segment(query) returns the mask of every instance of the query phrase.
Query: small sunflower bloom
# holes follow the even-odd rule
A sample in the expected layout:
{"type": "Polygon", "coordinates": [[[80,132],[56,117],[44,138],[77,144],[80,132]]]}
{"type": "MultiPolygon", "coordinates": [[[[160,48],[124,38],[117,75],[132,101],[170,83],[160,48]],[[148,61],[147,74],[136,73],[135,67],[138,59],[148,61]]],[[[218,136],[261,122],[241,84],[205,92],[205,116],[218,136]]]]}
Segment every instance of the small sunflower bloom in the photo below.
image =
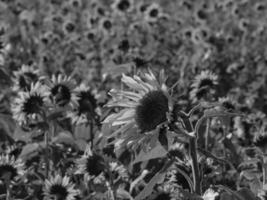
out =
{"type": "Polygon", "coordinates": [[[162,10],[159,4],[155,3],[152,3],[152,4],[148,6],[144,12],[145,17],[144,15],[144,17],[147,22],[156,22],[159,18],[160,17],[162,16],[162,10]]]}
{"type": "Polygon", "coordinates": [[[123,14],[132,10],[133,6],[133,0],[115,0],[111,6],[115,13],[119,14],[123,14]]]}
{"type": "Polygon", "coordinates": [[[77,97],[74,91],[76,85],[75,81],[70,78],[70,77],[60,74],[57,76],[53,75],[51,81],[47,83],[49,89],[50,97],[51,100],[53,104],[59,107],[64,107],[70,105],[68,106],[75,107],[77,104],[77,97]]]}
{"type": "Polygon", "coordinates": [[[88,145],[85,151],[83,156],[79,159],[77,161],[77,168],[76,174],[84,174],[84,176],[87,181],[91,181],[91,180],[95,183],[101,183],[103,180],[104,179],[103,174],[106,168],[106,166],[104,158],[98,154],[92,151],[90,145],[88,145]]]}
{"type": "Polygon", "coordinates": [[[19,178],[25,174],[24,165],[24,163],[19,159],[15,159],[15,157],[13,156],[3,154],[1,155],[0,156],[0,180],[6,181],[4,180],[13,181],[18,180],[19,178]]]}
{"type": "Polygon", "coordinates": [[[50,179],[45,181],[44,193],[45,197],[46,200],[51,200],[55,199],[60,200],[75,200],[76,198],[79,194],[79,190],[75,189],[75,185],[71,182],[69,177],[65,176],[63,177],[59,175],[54,176],[56,177],[51,177],[50,179]]]}
{"type": "Polygon", "coordinates": [[[131,91],[124,91],[113,89],[109,92],[112,97],[112,101],[107,104],[108,107],[118,107],[123,108],[117,113],[113,114],[109,116],[105,119],[104,123],[108,123],[114,126],[120,126],[116,132],[112,134],[121,133],[122,137],[119,141],[127,145],[141,139],[140,137],[152,135],[160,130],[158,128],[162,125],[168,123],[173,108],[173,104],[172,99],[165,84],[166,78],[163,73],[161,73],[159,82],[153,74],[150,70],[149,73],[143,74],[142,78],[136,75],[133,78],[125,75],[122,76],[122,81],[131,91]]]}
{"type": "Polygon", "coordinates": [[[13,118],[21,125],[26,124],[29,122],[35,121],[41,119],[42,115],[45,110],[47,105],[48,105],[48,92],[46,87],[39,82],[35,83],[37,84],[32,84],[31,87],[30,91],[26,91],[26,92],[22,91],[18,93],[18,97],[15,98],[14,103],[11,108],[13,114],[13,118]]]}
{"type": "Polygon", "coordinates": [[[108,18],[103,17],[100,21],[99,24],[99,30],[104,33],[104,34],[109,35],[114,33],[113,28],[113,21],[112,21],[108,18]]]}
{"type": "Polygon", "coordinates": [[[193,102],[194,103],[204,98],[204,99],[208,96],[213,94],[215,91],[214,92],[214,88],[218,83],[218,76],[215,74],[207,70],[204,70],[206,71],[202,71],[199,75],[198,74],[195,78],[192,85],[191,84],[192,89],[190,93],[190,98],[193,102]]]}
{"type": "Polygon", "coordinates": [[[218,99],[219,103],[223,109],[229,112],[231,112],[235,111],[237,106],[236,107],[236,102],[230,97],[222,97],[218,99]]]}
{"type": "Polygon", "coordinates": [[[100,113],[99,108],[97,105],[97,95],[96,91],[92,91],[89,87],[84,84],[82,84],[74,90],[77,95],[77,98],[78,106],[73,109],[73,110],[68,112],[67,115],[71,120],[73,124],[80,124],[87,123],[90,121],[95,119],[96,115],[100,113]]]}
{"type": "Polygon", "coordinates": [[[119,180],[126,180],[128,179],[128,175],[127,171],[124,166],[116,162],[110,162],[109,164],[109,168],[107,172],[105,172],[104,176],[107,180],[112,179],[114,183],[115,182],[119,180]]]}
{"type": "Polygon", "coordinates": [[[18,70],[13,73],[14,74],[14,78],[12,79],[14,83],[13,90],[14,91],[29,91],[32,83],[36,83],[39,79],[40,75],[40,73],[39,69],[35,69],[34,66],[30,65],[22,65],[21,69],[18,70]]]}

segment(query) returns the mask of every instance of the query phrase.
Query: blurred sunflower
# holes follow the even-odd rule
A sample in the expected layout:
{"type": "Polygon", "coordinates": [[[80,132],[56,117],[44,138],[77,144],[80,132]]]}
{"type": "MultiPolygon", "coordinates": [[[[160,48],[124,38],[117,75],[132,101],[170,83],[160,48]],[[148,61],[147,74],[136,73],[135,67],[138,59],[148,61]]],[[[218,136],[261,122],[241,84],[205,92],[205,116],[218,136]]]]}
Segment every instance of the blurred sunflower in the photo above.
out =
{"type": "Polygon", "coordinates": [[[162,14],[162,10],[159,4],[155,3],[152,3],[152,4],[148,6],[144,12],[145,17],[144,15],[144,17],[147,22],[156,22],[162,14]]]}
{"type": "Polygon", "coordinates": [[[26,124],[26,123],[40,119],[48,104],[48,92],[46,87],[40,84],[42,83],[38,82],[36,84],[32,84],[31,87],[30,91],[22,91],[18,93],[18,97],[15,99],[13,104],[11,108],[13,114],[13,118],[20,124],[26,124]]]}
{"type": "Polygon", "coordinates": [[[74,107],[78,104],[77,99],[77,97],[74,91],[76,85],[75,81],[70,78],[70,77],[60,74],[57,76],[53,75],[52,78],[53,79],[46,84],[49,86],[50,98],[54,104],[60,107],[64,107],[68,105],[72,106],[70,107],[74,107]]]}
{"type": "Polygon", "coordinates": [[[103,174],[106,168],[106,166],[104,158],[98,154],[97,154],[91,150],[91,146],[89,145],[88,145],[85,151],[83,156],[79,159],[77,161],[77,168],[76,174],[84,174],[85,179],[88,181],[94,180],[92,181],[95,183],[101,183],[103,180],[104,179],[103,174]]]}
{"type": "Polygon", "coordinates": [[[141,139],[158,132],[158,127],[163,124],[168,122],[173,108],[173,104],[172,99],[165,84],[166,78],[163,72],[160,73],[160,77],[158,82],[154,75],[150,70],[149,73],[143,73],[143,81],[139,76],[135,75],[133,78],[125,75],[123,75],[121,80],[124,84],[128,86],[131,91],[124,91],[113,89],[109,92],[113,99],[106,105],[109,107],[121,107],[122,109],[118,113],[112,114],[105,119],[103,123],[108,123],[114,126],[121,126],[118,130],[113,133],[113,135],[120,133],[122,134],[118,142],[122,145],[123,143],[127,145],[134,142],[141,142],[141,139]]]}
{"type": "Polygon", "coordinates": [[[96,92],[91,90],[90,87],[86,86],[85,84],[81,84],[78,88],[75,89],[75,91],[77,95],[78,106],[71,111],[68,112],[67,115],[71,120],[73,124],[80,124],[89,122],[90,120],[94,120],[97,114],[99,114],[99,108],[97,105],[97,101],[96,92]]]}
{"type": "Polygon", "coordinates": [[[10,181],[13,180],[17,180],[19,177],[24,175],[25,174],[24,167],[24,163],[19,159],[15,159],[15,157],[14,156],[6,155],[2,154],[1,156],[0,154],[0,180],[6,180],[10,181]]]}
{"type": "Polygon", "coordinates": [[[219,103],[223,109],[229,112],[232,112],[236,110],[236,102],[230,97],[222,97],[218,99],[219,103]]]}
{"type": "Polygon", "coordinates": [[[115,13],[117,14],[121,14],[131,11],[133,7],[133,0],[115,0],[111,6],[115,13]]]}
{"type": "Polygon", "coordinates": [[[14,83],[13,90],[16,91],[21,91],[19,90],[25,91],[29,91],[32,83],[36,83],[39,80],[40,74],[39,70],[34,68],[34,66],[30,65],[22,65],[21,69],[18,69],[20,70],[14,72],[14,76],[16,76],[12,79],[14,83]]]}
{"type": "Polygon", "coordinates": [[[65,176],[63,177],[59,175],[54,176],[56,177],[51,177],[50,179],[45,181],[45,186],[44,191],[45,199],[50,200],[54,199],[61,200],[74,200],[77,198],[75,197],[79,195],[79,190],[75,189],[75,185],[71,182],[69,177],[65,176]]]}
{"type": "Polygon", "coordinates": [[[192,89],[190,93],[190,98],[194,103],[203,98],[205,98],[209,96],[210,95],[214,94],[214,85],[215,87],[218,83],[218,76],[215,74],[207,70],[206,71],[202,71],[199,75],[198,74],[195,78],[192,85],[191,84],[192,89]]]}
{"type": "Polygon", "coordinates": [[[113,34],[113,23],[109,18],[105,18],[105,17],[101,19],[99,25],[99,27],[100,31],[101,31],[105,34],[113,34]]]}

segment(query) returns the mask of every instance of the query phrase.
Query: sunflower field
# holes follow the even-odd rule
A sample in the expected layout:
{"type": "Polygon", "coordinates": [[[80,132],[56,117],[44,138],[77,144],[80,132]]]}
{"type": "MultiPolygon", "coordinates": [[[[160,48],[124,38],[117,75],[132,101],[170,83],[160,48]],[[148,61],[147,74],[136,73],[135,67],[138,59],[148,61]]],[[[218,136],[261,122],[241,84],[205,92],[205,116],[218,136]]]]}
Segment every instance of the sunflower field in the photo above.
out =
{"type": "Polygon", "coordinates": [[[267,9],[267,0],[46,0],[0,0],[0,200],[267,200],[267,9]]]}

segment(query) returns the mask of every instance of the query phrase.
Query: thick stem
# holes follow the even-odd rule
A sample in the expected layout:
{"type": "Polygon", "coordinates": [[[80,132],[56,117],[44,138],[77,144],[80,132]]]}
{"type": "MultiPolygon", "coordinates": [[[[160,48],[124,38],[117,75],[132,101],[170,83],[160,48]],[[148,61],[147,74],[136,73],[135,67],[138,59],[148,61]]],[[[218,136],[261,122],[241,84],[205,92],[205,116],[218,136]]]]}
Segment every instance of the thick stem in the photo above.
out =
{"type": "MultiPolygon", "coordinates": [[[[198,164],[197,151],[197,138],[195,137],[193,137],[189,139],[189,154],[191,158],[191,163],[193,178],[194,186],[194,190],[197,194],[201,195],[201,180],[199,168],[198,164]]],[[[187,116],[182,116],[183,121],[186,129],[187,129],[187,131],[191,133],[192,132],[194,131],[192,124],[190,120],[187,116]]]]}
{"type": "Polygon", "coordinates": [[[263,164],[262,168],[263,178],[263,185],[262,183],[263,187],[266,185],[267,181],[267,160],[264,156],[263,158],[263,164]]]}

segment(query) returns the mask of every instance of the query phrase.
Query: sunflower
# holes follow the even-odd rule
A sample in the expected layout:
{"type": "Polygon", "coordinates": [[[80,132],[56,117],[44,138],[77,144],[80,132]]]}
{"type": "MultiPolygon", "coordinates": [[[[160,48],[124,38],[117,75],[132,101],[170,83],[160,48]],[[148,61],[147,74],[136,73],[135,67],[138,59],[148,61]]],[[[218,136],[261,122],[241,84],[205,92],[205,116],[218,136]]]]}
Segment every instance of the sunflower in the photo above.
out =
{"type": "Polygon", "coordinates": [[[42,83],[38,82],[36,84],[32,84],[31,87],[30,91],[26,91],[26,92],[22,91],[18,93],[18,97],[14,100],[14,103],[11,108],[12,109],[13,117],[15,120],[19,122],[19,124],[26,124],[29,122],[40,119],[40,118],[45,110],[48,102],[48,92],[46,87],[40,84],[42,83]]]}
{"type": "Polygon", "coordinates": [[[105,34],[110,35],[108,34],[113,34],[114,30],[113,32],[113,21],[112,21],[108,18],[103,17],[100,21],[99,26],[100,31],[101,31],[105,34]]]}
{"type": "Polygon", "coordinates": [[[45,181],[44,195],[46,200],[51,200],[55,199],[60,200],[74,200],[77,198],[75,197],[79,195],[79,190],[78,190],[74,188],[75,186],[71,181],[70,183],[70,178],[66,176],[63,177],[59,175],[54,176],[56,177],[51,177],[50,179],[45,181]]]}
{"type": "Polygon", "coordinates": [[[206,71],[202,71],[199,75],[196,76],[194,81],[192,85],[191,84],[192,89],[190,93],[190,98],[193,102],[197,102],[197,101],[210,95],[214,93],[214,85],[215,87],[218,83],[218,76],[215,74],[207,70],[206,71]]]}
{"type": "Polygon", "coordinates": [[[117,141],[120,141],[120,145],[124,144],[128,145],[135,142],[141,142],[142,137],[149,137],[154,135],[154,133],[158,132],[160,125],[166,124],[170,120],[170,116],[173,108],[173,103],[171,97],[165,84],[166,79],[163,72],[160,75],[160,79],[158,82],[153,74],[150,70],[149,72],[143,74],[143,81],[140,76],[135,75],[133,78],[125,75],[122,76],[122,82],[132,91],[124,91],[113,89],[109,92],[113,99],[106,105],[109,107],[120,107],[122,108],[118,113],[112,114],[105,119],[103,123],[108,123],[112,126],[121,126],[118,130],[113,133],[113,135],[120,133],[122,137],[117,141]]]}
{"type": "Polygon", "coordinates": [[[77,89],[76,87],[75,91],[77,95],[78,106],[73,110],[68,112],[67,115],[71,120],[73,124],[80,124],[89,122],[90,120],[94,120],[96,116],[100,111],[99,112],[99,107],[97,107],[97,96],[96,92],[91,90],[89,87],[84,84],[81,84],[77,89]]]}
{"type": "Polygon", "coordinates": [[[34,66],[30,65],[22,65],[21,69],[18,70],[13,73],[15,77],[12,79],[14,83],[13,89],[14,91],[18,91],[22,90],[25,91],[29,91],[32,83],[36,83],[39,80],[40,74],[39,70],[34,68],[34,66]]]}
{"type": "Polygon", "coordinates": [[[123,165],[122,165],[117,162],[111,162],[110,161],[108,170],[109,171],[105,172],[104,176],[107,180],[112,179],[114,183],[119,180],[127,180],[128,176],[127,171],[123,165]]]}
{"type": "Polygon", "coordinates": [[[144,12],[145,18],[146,21],[149,22],[155,22],[160,18],[158,17],[162,16],[162,10],[159,4],[155,3],[152,3],[152,4],[148,6],[144,12]]]}
{"type": "Polygon", "coordinates": [[[0,180],[17,180],[17,179],[25,174],[24,167],[24,163],[19,159],[15,159],[15,157],[13,156],[3,154],[1,155],[0,156],[0,180]]]}
{"type": "Polygon", "coordinates": [[[76,85],[74,79],[73,81],[70,77],[60,74],[57,76],[53,75],[51,81],[47,83],[48,87],[49,87],[50,99],[51,99],[53,104],[60,107],[64,107],[70,105],[68,106],[74,107],[78,104],[77,101],[77,97],[74,91],[76,85]]]}
{"type": "Polygon", "coordinates": [[[218,99],[218,100],[220,104],[223,109],[229,112],[232,112],[236,110],[236,102],[230,97],[222,97],[218,99]]]}
{"type": "Polygon", "coordinates": [[[88,145],[85,151],[83,156],[79,159],[77,160],[77,164],[78,170],[77,168],[76,174],[84,174],[85,179],[89,181],[93,180],[94,183],[100,183],[102,182],[104,178],[103,174],[106,168],[106,166],[104,158],[98,154],[92,151],[90,145],[88,145]]]}
{"type": "Polygon", "coordinates": [[[133,7],[133,0],[115,0],[111,6],[114,11],[119,14],[121,14],[131,11],[133,7]]]}

